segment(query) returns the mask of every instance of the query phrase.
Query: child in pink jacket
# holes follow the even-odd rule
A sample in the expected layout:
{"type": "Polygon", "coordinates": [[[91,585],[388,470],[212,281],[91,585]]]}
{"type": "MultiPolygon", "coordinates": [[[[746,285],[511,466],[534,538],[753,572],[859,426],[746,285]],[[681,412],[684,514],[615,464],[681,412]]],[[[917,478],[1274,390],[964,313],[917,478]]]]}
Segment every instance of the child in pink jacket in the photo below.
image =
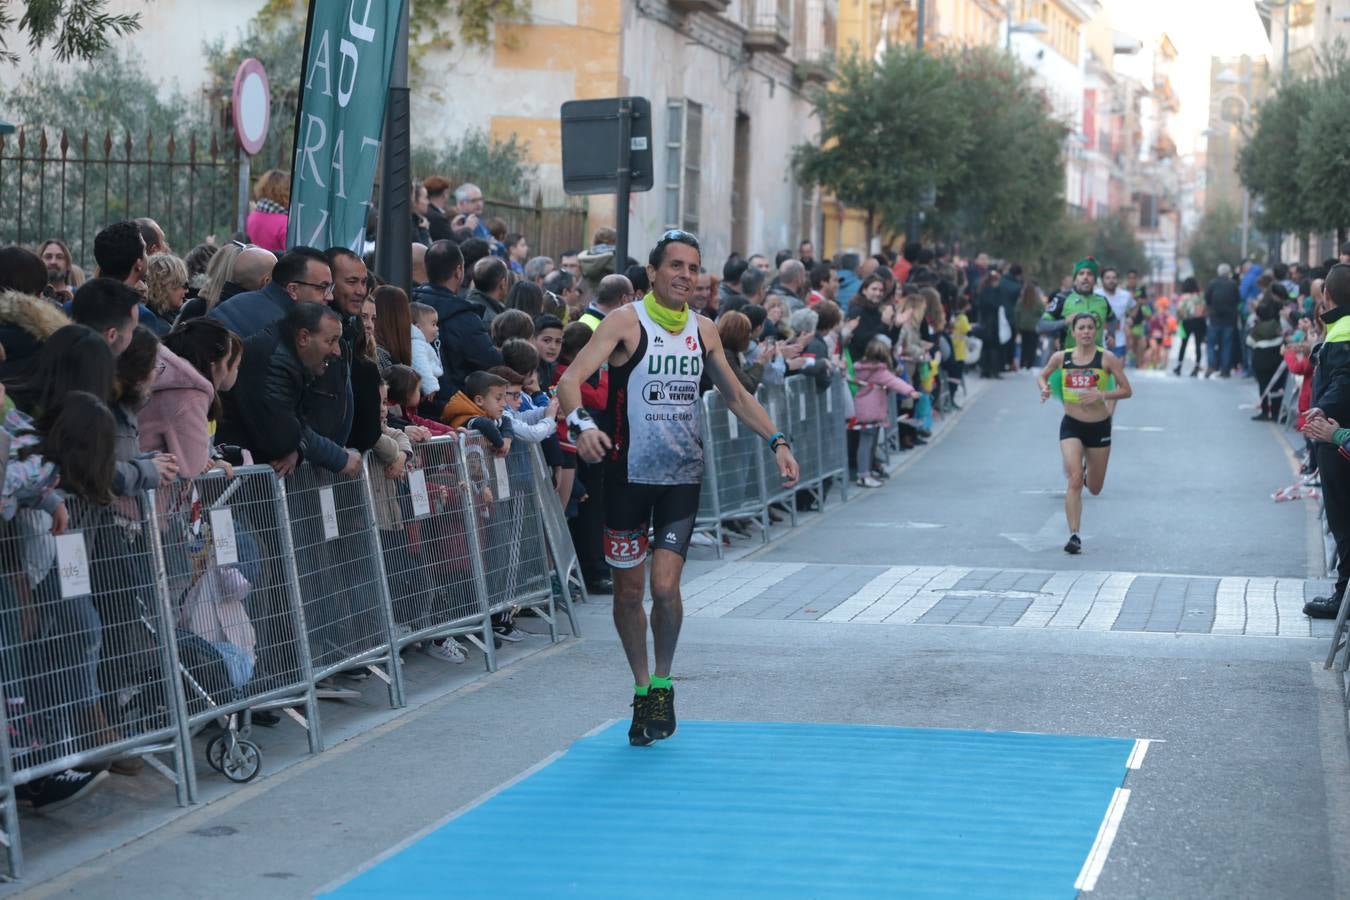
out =
{"type": "Polygon", "coordinates": [[[862,359],[854,364],[855,383],[859,386],[854,398],[855,422],[860,431],[858,452],[857,485],[874,489],[882,484],[874,475],[874,454],[878,436],[888,419],[888,404],[893,403],[891,393],[915,399],[921,392],[896,375],[892,367],[892,348],[889,340],[879,335],[868,343],[862,359]]]}

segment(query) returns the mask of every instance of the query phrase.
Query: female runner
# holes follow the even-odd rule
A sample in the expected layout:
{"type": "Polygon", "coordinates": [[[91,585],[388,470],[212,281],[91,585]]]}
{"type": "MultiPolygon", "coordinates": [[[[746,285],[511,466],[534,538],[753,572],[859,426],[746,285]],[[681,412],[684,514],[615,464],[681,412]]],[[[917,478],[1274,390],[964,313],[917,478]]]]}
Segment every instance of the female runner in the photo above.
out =
{"type": "Polygon", "coordinates": [[[1070,537],[1064,548],[1066,553],[1078,555],[1083,547],[1080,536],[1083,488],[1085,483],[1095,497],[1103,488],[1111,447],[1111,419],[1116,401],[1132,397],[1132,389],[1125,374],[1123,360],[1097,346],[1097,320],[1091,313],[1078,313],[1071,318],[1070,329],[1075,343],[1073,348],[1054,353],[1037,377],[1042,404],[1051,396],[1050,375],[1060,369],[1063,373],[1062,396],[1065,414],[1060,427],[1060,446],[1067,479],[1065,511],[1070,537]]]}

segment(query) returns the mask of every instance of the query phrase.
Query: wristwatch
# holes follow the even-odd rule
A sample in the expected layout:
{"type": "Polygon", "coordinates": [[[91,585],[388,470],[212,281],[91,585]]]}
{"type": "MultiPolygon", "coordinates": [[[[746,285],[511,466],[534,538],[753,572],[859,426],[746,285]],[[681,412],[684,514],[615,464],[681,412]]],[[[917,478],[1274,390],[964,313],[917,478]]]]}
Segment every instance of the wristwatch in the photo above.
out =
{"type": "Polygon", "coordinates": [[[580,406],[566,417],[569,440],[574,443],[583,432],[594,429],[598,427],[587,411],[580,406]]]}

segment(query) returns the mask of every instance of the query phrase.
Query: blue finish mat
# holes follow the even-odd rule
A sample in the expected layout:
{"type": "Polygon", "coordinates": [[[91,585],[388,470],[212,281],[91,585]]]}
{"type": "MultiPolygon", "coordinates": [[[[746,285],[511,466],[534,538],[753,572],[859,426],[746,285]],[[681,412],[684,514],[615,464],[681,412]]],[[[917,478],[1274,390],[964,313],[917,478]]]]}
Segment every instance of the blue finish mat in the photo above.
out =
{"type": "Polygon", "coordinates": [[[560,757],[361,873],[328,895],[338,897],[752,897],[1069,897],[1113,795],[1124,779],[1132,740],[1051,735],[867,726],[683,721],[675,737],[647,749],[627,746],[625,721],[580,740],[560,757]]]}

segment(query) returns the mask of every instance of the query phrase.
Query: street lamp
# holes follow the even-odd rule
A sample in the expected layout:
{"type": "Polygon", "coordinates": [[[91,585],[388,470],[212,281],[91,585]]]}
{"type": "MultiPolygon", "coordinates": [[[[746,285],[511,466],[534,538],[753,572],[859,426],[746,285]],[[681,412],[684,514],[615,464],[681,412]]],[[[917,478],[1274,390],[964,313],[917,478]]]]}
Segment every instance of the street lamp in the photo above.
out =
{"type": "Polygon", "coordinates": [[[1013,33],[1038,34],[1044,34],[1049,30],[1045,25],[1033,17],[1022,23],[1014,25],[1013,20],[1012,2],[1009,0],[1005,5],[1005,52],[1011,52],[1011,41],[1013,33]]]}

